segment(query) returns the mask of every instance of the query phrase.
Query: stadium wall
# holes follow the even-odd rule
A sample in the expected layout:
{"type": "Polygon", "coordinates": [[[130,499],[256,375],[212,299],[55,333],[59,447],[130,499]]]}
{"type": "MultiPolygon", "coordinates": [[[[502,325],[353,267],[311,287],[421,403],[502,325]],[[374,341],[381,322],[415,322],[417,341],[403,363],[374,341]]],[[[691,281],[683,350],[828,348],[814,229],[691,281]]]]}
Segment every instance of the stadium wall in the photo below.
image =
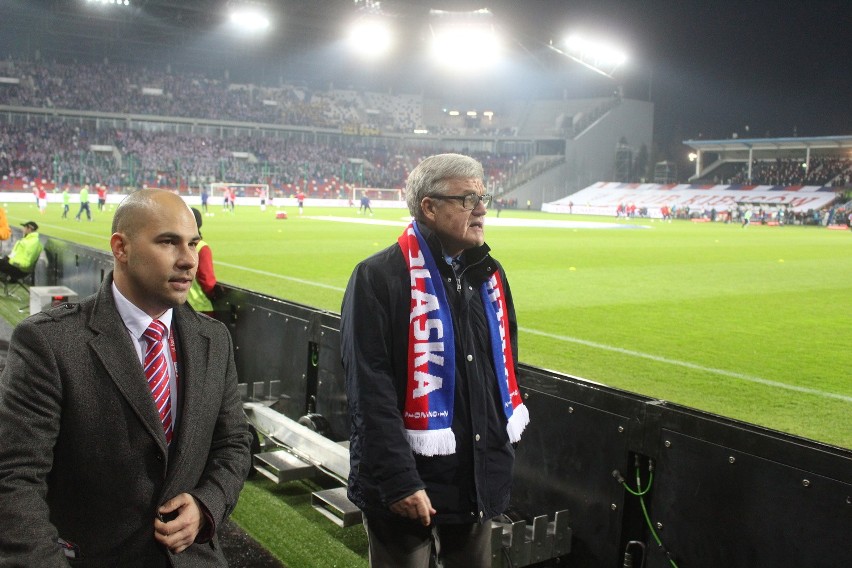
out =
{"type": "MultiPolygon", "coordinates": [[[[671,568],[670,560],[691,568],[804,566],[822,568],[845,566],[852,554],[850,497],[852,493],[852,450],[838,448],[600,385],[583,379],[520,364],[519,387],[533,419],[517,449],[511,517],[529,522],[536,517],[568,510],[572,534],[569,554],[536,566],[617,567],[628,565],[624,554],[636,541],[643,545],[642,565],[652,568],[671,568]]],[[[291,419],[323,417],[329,438],[336,442],[348,439],[348,420],[340,352],[339,315],[225,284],[225,293],[215,304],[216,317],[227,325],[233,337],[243,401],[259,401],[291,419]]],[[[113,262],[109,253],[57,239],[46,238],[47,263],[37,274],[36,284],[67,286],[83,297],[96,291],[113,262]]],[[[541,543],[529,543],[525,558],[530,559],[549,538],[541,534],[541,543]]],[[[499,556],[493,566],[505,566],[499,556]]]]}
{"type": "Polygon", "coordinates": [[[590,127],[569,141],[566,151],[566,162],[569,166],[569,181],[571,190],[576,191],[602,179],[616,179],[615,174],[616,149],[623,138],[635,157],[644,145],[651,153],[653,133],[653,103],[628,99],[624,99],[590,127]]]}
{"type": "Polygon", "coordinates": [[[538,210],[546,203],[572,192],[570,177],[571,171],[568,165],[564,162],[539,175],[509,194],[514,198],[518,198],[519,208],[525,208],[528,200],[531,209],[538,210]]]}
{"type": "Polygon", "coordinates": [[[544,204],[572,194],[602,179],[615,179],[616,149],[621,141],[625,139],[635,159],[642,147],[646,147],[649,157],[652,150],[654,104],[649,102],[629,99],[623,99],[574,137],[566,140],[565,162],[545,172],[510,192],[506,197],[516,198],[521,205],[530,200],[532,209],[539,210],[544,204]]]}

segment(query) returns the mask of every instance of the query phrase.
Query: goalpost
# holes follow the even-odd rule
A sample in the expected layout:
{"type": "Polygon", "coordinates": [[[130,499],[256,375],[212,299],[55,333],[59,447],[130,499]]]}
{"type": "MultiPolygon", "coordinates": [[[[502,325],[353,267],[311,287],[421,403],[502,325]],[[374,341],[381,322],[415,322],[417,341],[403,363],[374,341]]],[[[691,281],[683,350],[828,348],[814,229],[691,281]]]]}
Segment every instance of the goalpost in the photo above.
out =
{"type": "Polygon", "coordinates": [[[362,196],[366,196],[372,201],[404,201],[404,193],[402,189],[377,188],[367,187],[359,187],[351,185],[350,199],[354,204],[358,204],[362,196]]]}
{"type": "Polygon", "coordinates": [[[271,196],[269,192],[269,184],[259,183],[241,183],[219,182],[209,183],[211,198],[218,197],[223,199],[226,190],[233,189],[237,197],[265,198],[268,203],[271,196]]]}

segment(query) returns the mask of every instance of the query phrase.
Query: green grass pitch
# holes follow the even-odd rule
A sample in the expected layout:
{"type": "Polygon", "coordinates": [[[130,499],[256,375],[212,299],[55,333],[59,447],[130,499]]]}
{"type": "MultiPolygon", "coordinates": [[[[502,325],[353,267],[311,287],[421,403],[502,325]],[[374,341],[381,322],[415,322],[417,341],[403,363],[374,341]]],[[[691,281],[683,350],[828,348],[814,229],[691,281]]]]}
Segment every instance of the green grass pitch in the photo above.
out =
{"type": "MultiPolygon", "coordinates": [[[[615,387],[852,449],[852,391],[849,350],[852,339],[849,308],[852,295],[852,233],[815,227],[748,227],[711,223],[631,221],[504,210],[498,220],[492,210],[486,220],[486,240],[506,269],[518,313],[520,361],[615,387]],[[511,221],[605,221],[622,229],[504,226],[511,221]],[[642,225],[638,230],[623,225],[642,225]]],[[[202,233],[212,248],[218,280],[338,313],[348,277],[357,261],[396,241],[406,213],[405,209],[376,209],[372,219],[357,215],[357,208],[307,208],[301,217],[293,206],[283,207],[289,219],[275,219],[277,208],[239,207],[232,216],[216,205],[204,219],[202,233]],[[388,224],[349,223],[319,218],[332,216],[349,220],[381,221],[388,224]]],[[[107,250],[112,211],[97,213],[93,222],[60,219],[61,207],[52,203],[44,216],[31,204],[7,204],[11,224],[35,219],[43,233],[107,250]]]]}
{"type": "MultiPolygon", "coordinates": [[[[504,210],[498,221],[490,211],[486,233],[494,254],[506,267],[518,312],[521,361],[617,387],[848,448],[852,447],[852,390],[848,351],[852,338],[849,309],[852,286],[852,234],[811,227],[769,227],[714,224],[623,222],[607,219],[504,210]],[[510,227],[497,223],[512,220],[598,221],[651,227],[632,230],[510,227]]],[[[225,282],[337,312],[350,271],[359,260],[396,241],[406,211],[376,209],[373,219],[392,225],[335,222],[308,217],[332,216],[361,221],[354,209],[307,208],[302,218],[294,207],[286,207],[288,220],[275,220],[276,207],[261,213],[257,207],[240,207],[233,216],[214,206],[201,231],[213,249],[217,277],[225,282]]],[[[247,482],[232,519],[288,566],[366,567],[366,538],[359,526],[340,530],[310,507],[311,483],[298,481],[278,486],[262,479],[247,482]]],[[[112,213],[95,211],[93,222],[60,219],[61,208],[52,204],[43,216],[30,204],[8,204],[10,223],[37,220],[43,233],[107,250],[112,213]]]]}

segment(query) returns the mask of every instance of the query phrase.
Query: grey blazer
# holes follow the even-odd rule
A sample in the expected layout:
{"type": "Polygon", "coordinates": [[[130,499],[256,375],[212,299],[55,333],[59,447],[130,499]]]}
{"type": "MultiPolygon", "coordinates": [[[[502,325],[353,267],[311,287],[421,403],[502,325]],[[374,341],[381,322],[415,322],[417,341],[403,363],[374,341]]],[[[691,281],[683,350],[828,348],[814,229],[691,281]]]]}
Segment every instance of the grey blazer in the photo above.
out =
{"type": "Polygon", "coordinates": [[[215,537],[207,543],[195,543],[179,555],[169,553],[153,539],[153,523],[158,506],[180,493],[189,492],[208,509],[218,527],[235,506],[250,465],[250,438],[239,395],[230,335],[224,325],[185,306],[173,310],[179,366],[180,418],[171,446],[167,447],[163,430],[134,347],[114,304],[110,273],[98,293],[75,305],[61,306],[33,316],[15,327],[6,364],[0,383],[0,567],[23,566],[31,567],[68,566],[68,561],[55,543],[58,536],[79,546],[83,559],[70,563],[74,566],[205,567],[227,565],[215,537]]]}

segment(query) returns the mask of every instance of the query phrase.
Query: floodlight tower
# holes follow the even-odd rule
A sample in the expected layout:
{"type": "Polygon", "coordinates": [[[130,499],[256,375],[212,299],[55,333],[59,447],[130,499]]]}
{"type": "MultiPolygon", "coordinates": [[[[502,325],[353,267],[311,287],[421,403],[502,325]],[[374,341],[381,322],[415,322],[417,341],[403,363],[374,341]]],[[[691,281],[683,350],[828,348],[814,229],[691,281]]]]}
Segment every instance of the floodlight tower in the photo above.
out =
{"type": "Polygon", "coordinates": [[[358,18],[349,26],[348,37],[348,42],[351,49],[363,59],[372,60],[383,58],[393,50],[395,42],[394,33],[389,21],[389,17],[382,11],[380,2],[368,0],[356,0],[356,4],[361,4],[358,9],[358,18]]]}
{"type": "Polygon", "coordinates": [[[103,5],[110,5],[130,7],[130,0],[86,0],[86,4],[103,5]]]}
{"type": "Polygon", "coordinates": [[[549,43],[548,47],[552,50],[571,59],[589,69],[610,79],[614,79],[613,74],[617,69],[627,62],[627,56],[621,49],[601,40],[590,39],[574,33],[564,41],[561,48],[549,43]]]}
{"type": "Polygon", "coordinates": [[[238,29],[243,32],[263,32],[269,29],[271,25],[268,6],[263,2],[259,2],[251,0],[235,0],[228,3],[228,14],[230,22],[238,29]]]}
{"type": "Polygon", "coordinates": [[[456,12],[432,9],[429,13],[432,38],[432,53],[436,63],[447,69],[467,73],[488,68],[498,61],[502,53],[502,43],[495,29],[491,12],[486,9],[462,12],[456,12]]]}

